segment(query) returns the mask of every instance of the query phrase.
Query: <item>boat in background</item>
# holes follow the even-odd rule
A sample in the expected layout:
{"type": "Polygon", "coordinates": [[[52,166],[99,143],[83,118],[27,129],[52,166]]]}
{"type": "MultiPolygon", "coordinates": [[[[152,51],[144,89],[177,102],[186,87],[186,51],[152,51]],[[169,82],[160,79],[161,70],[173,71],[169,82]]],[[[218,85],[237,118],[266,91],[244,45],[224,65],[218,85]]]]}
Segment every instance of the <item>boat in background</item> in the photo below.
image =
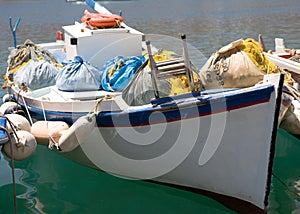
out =
{"type": "Polygon", "coordinates": [[[276,65],[283,69],[284,69],[289,72],[296,81],[298,84],[300,81],[300,50],[296,49],[288,49],[285,47],[284,40],[283,38],[275,38],[275,51],[269,51],[265,53],[276,65]]]}
{"type": "Polygon", "coordinates": [[[286,113],[283,116],[280,124],[280,128],[283,128],[291,134],[299,138],[300,134],[300,89],[299,85],[300,81],[300,49],[288,49],[285,47],[284,38],[275,38],[275,51],[269,50],[267,53],[265,50],[264,54],[273,62],[274,62],[279,69],[280,70],[285,73],[286,77],[286,82],[284,88],[284,95],[282,101],[282,105],[281,109],[285,109],[286,113]]]}
{"type": "MultiPolygon", "coordinates": [[[[165,59],[160,62],[155,61],[156,50],[148,41],[144,41],[145,35],[121,22],[117,28],[95,29],[80,23],[63,27],[64,33],[64,40],[39,45],[56,56],[62,56],[69,60],[79,55],[97,67],[102,67],[111,59],[117,56],[143,56],[142,49],[146,50],[148,58],[136,71],[130,82],[124,90],[118,91],[110,90],[61,91],[55,84],[32,90],[23,84],[17,84],[12,77],[12,73],[8,71],[7,80],[8,94],[26,114],[31,126],[30,132],[34,135],[41,134],[42,127],[46,129],[44,140],[49,140],[49,147],[57,149],[59,153],[75,161],[124,178],[147,180],[184,188],[199,189],[227,198],[234,198],[257,212],[265,212],[268,204],[276,137],[283,80],[281,74],[265,75],[264,83],[244,88],[233,88],[202,91],[197,85],[197,71],[189,60],[185,35],[182,35],[183,55],[177,58],[165,59]],[[124,99],[124,93],[129,91],[127,87],[134,87],[139,77],[144,74],[150,76],[149,82],[151,87],[140,97],[144,98],[151,94],[149,101],[139,105],[133,105],[124,99]],[[162,89],[162,84],[167,78],[182,77],[187,81],[188,90],[181,94],[165,93],[162,89]],[[58,126],[62,129],[55,130],[58,126]]],[[[87,0],[87,3],[100,13],[111,14],[108,10],[93,1],[87,0]]],[[[14,153],[22,153],[19,148],[20,144],[16,141],[14,153]]],[[[1,112],[8,115],[9,106],[1,112]]]]}

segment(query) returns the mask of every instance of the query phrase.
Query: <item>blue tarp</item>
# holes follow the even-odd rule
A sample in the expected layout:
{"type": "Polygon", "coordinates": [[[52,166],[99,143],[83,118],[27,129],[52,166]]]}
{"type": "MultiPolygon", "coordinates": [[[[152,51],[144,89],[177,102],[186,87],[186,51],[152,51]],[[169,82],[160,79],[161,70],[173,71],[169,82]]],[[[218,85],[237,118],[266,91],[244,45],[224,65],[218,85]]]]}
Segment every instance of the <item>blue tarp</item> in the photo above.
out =
{"type": "Polygon", "coordinates": [[[5,144],[8,140],[7,134],[6,134],[5,130],[3,128],[5,128],[6,128],[6,118],[4,117],[0,117],[0,125],[2,128],[0,128],[0,145],[5,144]]]}
{"type": "Polygon", "coordinates": [[[139,57],[134,56],[128,57],[120,56],[118,56],[108,61],[103,67],[101,71],[101,77],[102,75],[101,84],[102,88],[107,91],[120,91],[124,89],[128,84],[137,70],[138,70],[145,61],[145,59],[143,56],[139,57]]]}
{"type": "Polygon", "coordinates": [[[101,84],[100,79],[101,75],[100,74],[100,70],[95,67],[91,65],[80,57],[76,56],[73,60],[68,61],[63,64],[65,64],[64,68],[60,71],[56,77],[56,85],[59,90],[66,91],[82,91],[99,90],[101,84]]]}

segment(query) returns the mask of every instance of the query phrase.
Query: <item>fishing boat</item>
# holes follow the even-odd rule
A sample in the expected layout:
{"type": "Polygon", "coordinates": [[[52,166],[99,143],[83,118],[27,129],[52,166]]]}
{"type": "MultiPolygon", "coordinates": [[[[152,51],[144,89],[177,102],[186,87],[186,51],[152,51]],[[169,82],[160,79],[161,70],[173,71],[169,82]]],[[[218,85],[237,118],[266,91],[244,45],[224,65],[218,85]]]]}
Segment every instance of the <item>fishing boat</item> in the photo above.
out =
{"type": "MultiPolygon", "coordinates": [[[[183,57],[156,62],[152,53],[156,50],[145,38],[144,34],[120,22],[118,28],[91,29],[79,23],[64,27],[64,40],[39,45],[57,56],[63,56],[70,59],[79,55],[100,68],[110,59],[119,55],[132,56],[141,56],[143,48],[149,57],[138,69],[125,89],[120,91],[94,90],[61,91],[55,84],[32,90],[25,85],[18,84],[7,75],[8,96],[13,99],[26,115],[31,125],[31,131],[38,141],[46,140],[52,149],[75,161],[123,178],[147,180],[194,190],[200,190],[238,201],[260,212],[265,212],[268,204],[279,111],[283,79],[281,75],[265,75],[263,83],[244,88],[235,88],[204,90],[197,86],[197,73],[189,59],[185,35],[181,36],[183,48],[183,57]],[[146,103],[134,105],[124,98],[124,93],[135,84],[137,75],[149,74],[152,87],[142,98],[152,94],[146,103]],[[171,76],[183,76],[188,83],[188,91],[178,94],[166,94],[161,91],[161,82],[171,76]],[[45,128],[47,136],[39,136],[45,128]]],[[[111,14],[108,10],[97,3],[88,0],[87,3],[99,13],[111,14]]],[[[1,113],[7,114],[7,109],[1,113]]]]}
{"type": "Polygon", "coordinates": [[[284,39],[282,38],[275,38],[275,50],[273,51],[269,51],[265,53],[276,65],[283,69],[285,69],[290,72],[294,79],[298,82],[299,82],[300,78],[300,62],[299,58],[300,50],[294,49],[287,49],[285,46],[284,39]]]}
{"type": "Polygon", "coordinates": [[[300,132],[300,111],[299,113],[300,99],[299,87],[300,79],[300,53],[299,49],[290,49],[286,48],[283,38],[275,38],[275,47],[274,51],[270,50],[263,53],[271,60],[275,63],[278,68],[287,74],[286,77],[285,92],[282,101],[282,105],[281,109],[286,109],[286,113],[283,116],[280,124],[280,128],[283,128],[291,134],[299,138],[300,132]]]}

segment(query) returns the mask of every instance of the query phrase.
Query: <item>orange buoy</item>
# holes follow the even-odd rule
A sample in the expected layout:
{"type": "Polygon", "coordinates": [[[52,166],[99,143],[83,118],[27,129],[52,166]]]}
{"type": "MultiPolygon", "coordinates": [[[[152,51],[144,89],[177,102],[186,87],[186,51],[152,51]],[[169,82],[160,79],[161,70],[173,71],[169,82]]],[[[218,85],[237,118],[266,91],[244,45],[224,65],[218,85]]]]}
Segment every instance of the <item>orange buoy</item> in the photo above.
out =
{"type": "Polygon", "coordinates": [[[95,27],[114,27],[119,26],[122,21],[123,23],[123,17],[120,16],[115,14],[101,14],[91,13],[86,10],[85,10],[84,14],[86,14],[82,17],[81,21],[87,25],[95,27]]]}

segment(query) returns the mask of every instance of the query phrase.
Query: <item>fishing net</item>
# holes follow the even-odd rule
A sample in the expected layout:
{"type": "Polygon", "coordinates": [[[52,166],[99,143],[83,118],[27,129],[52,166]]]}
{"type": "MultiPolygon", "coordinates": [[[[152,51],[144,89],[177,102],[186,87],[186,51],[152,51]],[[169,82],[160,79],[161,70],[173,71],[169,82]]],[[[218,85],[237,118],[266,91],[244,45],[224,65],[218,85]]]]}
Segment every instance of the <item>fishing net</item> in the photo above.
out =
{"type": "MultiPolygon", "coordinates": [[[[133,106],[137,106],[146,104],[150,103],[151,100],[155,98],[155,91],[152,82],[150,64],[148,60],[146,60],[142,67],[139,70],[132,79],[127,87],[123,90],[122,95],[123,99],[128,103],[126,104],[133,106]]],[[[172,78],[165,79],[161,79],[157,82],[159,94],[162,97],[171,96],[179,94],[186,93],[191,91],[190,87],[189,82],[186,76],[181,76],[172,78]]],[[[173,59],[178,57],[174,52],[162,50],[152,56],[156,62],[158,62],[173,59]]],[[[194,78],[196,83],[200,83],[199,82],[198,74],[194,73],[194,78]]],[[[196,89],[199,89],[200,84],[196,84],[196,89]]],[[[146,59],[149,59],[146,54],[146,59]]]]}
{"type": "MultiPolygon", "coordinates": [[[[127,104],[133,106],[137,106],[147,104],[149,104],[151,100],[155,98],[154,89],[152,84],[150,67],[146,66],[145,68],[136,73],[136,74],[131,81],[128,86],[123,90],[122,95],[123,98],[127,104]]],[[[158,89],[161,96],[166,96],[170,93],[171,89],[171,84],[166,80],[162,80],[158,82],[158,89]]]]}
{"type": "Polygon", "coordinates": [[[249,38],[245,40],[240,46],[241,51],[244,51],[250,59],[256,66],[259,70],[263,71],[266,75],[267,72],[268,74],[273,73],[278,73],[278,70],[276,65],[270,60],[269,60],[267,56],[263,54],[263,51],[261,47],[258,42],[257,42],[253,39],[249,38]]]}
{"type": "Polygon", "coordinates": [[[58,64],[57,60],[53,54],[47,50],[43,48],[38,46],[31,41],[30,40],[26,40],[24,44],[18,46],[10,52],[7,62],[8,64],[8,69],[10,73],[14,72],[24,65],[26,64],[23,64],[27,62],[31,59],[35,60],[36,59],[43,59],[46,61],[56,64],[58,64]]]}
{"type": "Polygon", "coordinates": [[[262,49],[256,41],[252,39],[248,39],[244,40],[240,39],[231,43],[228,45],[223,47],[212,55],[202,68],[200,70],[200,74],[202,83],[205,89],[224,88],[231,88],[233,87],[240,88],[252,86],[263,80],[263,76],[268,73],[275,73],[279,72],[275,64],[266,57],[263,53],[262,49]]]}

